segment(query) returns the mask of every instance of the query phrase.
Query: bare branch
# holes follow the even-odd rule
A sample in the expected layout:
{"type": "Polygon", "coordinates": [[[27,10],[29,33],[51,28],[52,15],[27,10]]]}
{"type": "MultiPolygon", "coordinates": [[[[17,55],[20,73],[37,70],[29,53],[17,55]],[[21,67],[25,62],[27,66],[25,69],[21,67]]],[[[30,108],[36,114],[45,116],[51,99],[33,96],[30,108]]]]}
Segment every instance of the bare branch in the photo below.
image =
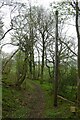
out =
{"type": "Polygon", "coordinates": [[[1,48],[2,49],[5,45],[9,45],[18,46],[19,44],[10,43],[6,43],[2,45],[1,48]]]}
{"type": "Polygon", "coordinates": [[[7,30],[1,38],[0,41],[3,39],[4,39],[4,38],[8,32],[10,32],[13,28],[13,24],[11,19],[11,28],[7,30]]]}
{"type": "MultiPolygon", "coordinates": [[[[66,45],[66,46],[75,56],[79,56],[72,50],[71,49],[68,45],[68,44],[63,41],[59,38],[60,42],[61,42],[66,45]]],[[[47,31],[53,38],[55,37],[50,33],[47,31]]]]}
{"type": "Polygon", "coordinates": [[[19,50],[20,49],[17,49],[6,62],[3,66],[2,73],[4,72],[6,66],[13,57],[19,50]]]}
{"type": "Polygon", "coordinates": [[[72,50],[71,49],[68,45],[68,44],[63,41],[59,38],[60,42],[61,42],[66,45],[66,46],[75,56],[79,56],[72,50]]]}
{"type": "Polygon", "coordinates": [[[57,97],[59,98],[72,104],[75,104],[75,102],[69,100],[59,95],[57,97]]]}

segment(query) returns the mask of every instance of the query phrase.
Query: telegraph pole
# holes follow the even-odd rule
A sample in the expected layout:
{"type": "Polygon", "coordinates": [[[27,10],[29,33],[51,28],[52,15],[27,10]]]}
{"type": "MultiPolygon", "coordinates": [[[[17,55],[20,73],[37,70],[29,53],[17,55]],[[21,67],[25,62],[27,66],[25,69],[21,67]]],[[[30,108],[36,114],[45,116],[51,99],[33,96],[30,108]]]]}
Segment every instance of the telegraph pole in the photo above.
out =
{"type": "Polygon", "coordinates": [[[54,75],[54,107],[57,107],[57,101],[58,87],[58,63],[59,65],[58,56],[58,11],[55,12],[56,20],[56,28],[55,39],[56,37],[55,44],[55,62],[54,75]]]}

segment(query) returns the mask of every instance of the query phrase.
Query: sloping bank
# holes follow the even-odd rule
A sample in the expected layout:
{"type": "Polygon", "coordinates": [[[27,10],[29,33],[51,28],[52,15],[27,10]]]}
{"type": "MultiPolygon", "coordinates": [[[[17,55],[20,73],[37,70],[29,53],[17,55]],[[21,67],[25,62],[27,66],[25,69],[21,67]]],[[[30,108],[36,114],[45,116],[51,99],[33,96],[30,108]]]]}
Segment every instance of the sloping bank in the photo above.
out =
{"type": "Polygon", "coordinates": [[[15,87],[9,86],[4,86],[3,84],[3,88],[2,93],[3,94],[2,103],[3,108],[2,109],[3,113],[2,111],[3,116],[1,117],[6,118],[39,118],[43,117],[44,103],[44,94],[39,85],[34,82],[35,81],[27,80],[26,83],[25,82],[22,88],[23,89],[16,89],[15,87]]]}

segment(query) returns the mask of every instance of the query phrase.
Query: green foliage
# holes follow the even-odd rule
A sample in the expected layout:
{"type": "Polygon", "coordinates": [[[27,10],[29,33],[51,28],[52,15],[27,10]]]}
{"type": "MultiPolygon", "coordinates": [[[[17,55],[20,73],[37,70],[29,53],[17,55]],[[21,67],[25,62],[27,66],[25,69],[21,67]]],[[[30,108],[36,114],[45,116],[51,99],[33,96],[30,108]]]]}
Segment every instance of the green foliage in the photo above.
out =
{"type": "Polygon", "coordinates": [[[28,91],[33,92],[35,91],[35,88],[33,82],[34,84],[34,82],[28,79],[24,81],[22,85],[22,89],[23,88],[28,91]]]}
{"type": "Polygon", "coordinates": [[[19,118],[24,116],[24,114],[27,115],[26,113],[28,112],[28,108],[27,108],[24,106],[22,106],[23,97],[23,93],[19,90],[19,91],[13,88],[11,88],[7,87],[9,88],[3,87],[3,92],[2,90],[3,94],[2,105],[3,106],[2,111],[3,109],[3,118],[8,118],[6,117],[10,118],[14,118],[18,117],[19,118]]]}
{"type": "MultiPolygon", "coordinates": [[[[3,74],[2,74],[2,79],[7,85],[8,83],[12,83],[13,81],[11,80],[12,79],[12,76],[14,77],[13,73],[15,72],[13,71],[13,67],[12,67],[14,63],[14,61],[13,60],[10,60],[7,64],[8,65],[4,66],[5,63],[6,63],[6,62],[9,58],[6,59],[3,59],[3,61],[2,62],[3,64],[2,65],[5,67],[3,74]],[[10,79],[8,80],[8,79],[10,79]],[[10,80],[10,81],[9,81],[10,80]]],[[[13,80],[15,80],[13,79],[13,80]]],[[[15,67],[14,67],[15,68],[15,67]]]]}
{"type": "Polygon", "coordinates": [[[30,97],[30,94],[31,96],[34,92],[35,94],[35,89],[34,82],[30,81],[32,80],[27,80],[23,85],[21,89],[16,89],[15,87],[3,86],[2,92],[3,94],[2,104],[3,108],[3,118],[8,118],[6,117],[11,118],[27,118],[28,115],[30,111],[29,105],[28,107],[27,102],[30,97]]]}
{"type": "Polygon", "coordinates": [[[44,81],[48,81],[49,83],[50,76],[49,78],[49,73],[47,67],[45,65],[44,70],[44,77],[43,75],[44,81]]]}
{"type": "MultiPolygon", "coordinates": [[[[74,118],[76,116],[72,116],[72,112],[71,114],[70,109],[71,104],[69,104],[69,103],[64,101],[60,99],[58,99],[58,107],[56,108],[55,109],[53,105],[54,97],[54,92],[50,93],[50,88],[52,91],[52,85],[46,82],[47,83],[42,84],[41,87],[44,91],[45,106],[43,116],[45,118],[72,118],[70,117],[74,118]]],[[[37,82],[38,84],[40,83],[38,82],[37,82]]]]}
{"type": "Polygon", "coordinates": [[[45,81],[43,85],[42,83],[43,90],[47,91],[48,93],[52,93],[53,89],[53,85],[50,83],[46,82],[45,81]]]}
{"type": "MultiPolygon", "coordinates": [[[[39,40],[40,40],[41,43],[41,35],[43,36],[44,35],[44,38],[46,38],[45,43],[45,49],[47,50],[46,45],[49,49],[47,52],[51,51],[52,56],[54,56],[54,49],[52,44],[52,49],[50,45],[48,46],[48,42],[50,44],[51,38],[53,43],[55,36],[54,38],[50,36],[47,32],[47,31],[54,35],[54,25],[53,21],[54,19],[53,15],[49,16],[45,10],[37,7],[28,8],[23,10],[23,6],[20,12],[19,13],[20,15],[15,18],[14,25],[14,34],[12,38],[14,43],[18,42],[19,44],[20,50],[13,59],[14,60],[9,61],[9,62],[6,67],[3,76],[3,81],[8,84],[7,85],[3,87],[3,117],[8,117],[17,118],[15,117],[22,118],[27,117],[29,111],[30,111],[29,107],[24,102],[25,97],[27,99],[31,97],[30,94],[33,94],[34,98],[37,96],[34,96],[36,92],[37,88],[36,83],[40,85],[39,81],[34,80],[34,81],[29,80],[30,77],[32,79],[33,70],[34,66],[32,62],[33,62],[34,57],[33,59],[32,56],[35,57],[33,51],[38,44],[39,40]],[[17,89],[13,87],[9,87],[9,84],[15,84],[15,83],[17,79],[18,81],[21,76],[21,74],[24,74],[24,65],[27,69],[25,73],[27,73],[26,78],[22,85],[20,90],[17,90],[17,89]],[[30,96],[24,96],[24,91],[28,92],[30,96]],[[26,54],[27,56],[26,64],[24,64],[25,56],[26,54]],[[32,71],[30,74],[30,66],[32,71]],[[43,33],[45,33],[44,34],[40,34],[43,33]],[[23,13],[24,10],[24,15],[23,13]]],[[[45,100],[44,117],[53,118],[67,118],[71,117],[71,113],[69,109],[70,106],[71,105],[59,99],[58,108],[53,108],[53,102],[54,98],[53,94],[54,88],[53,80],[54,82],[53,73],[53,69],[51,69],[51,74],[52,78],[50,78],[48,70],[44,65],[43,83],[41,86],[44,93],[45,100]]],[[[68,99],[74,101],[76,100],[76,95],[77,89],[76,91],[77,76],[76,67],[70,63],[69,62],[67,63],[71,65],[70,66],[66,66],[68,65],[62,63],[62,66],[60,66],[59,86],[59,89],[58,93],[68,99]]],[[[53,14],[56,9],[59,11],[59,23],[60,23],[59,27],[62,25],[64,28],[63,24],[65,20],[69,20],[69,19],[74,12],[73,8],[69,7],[69,2],[65,1],[56,4],[52,4],[52,11],[50,15],[53,14]]],[[[38,79],[41,78],[41,70],[40,73],[39,78],[38,77],[38,73],[41,68],[41,63],[40,65],[40,69],[39,69],[37,65],[35,65],[35,73],[36,77],[34,78],[38,79]]],[[[63,44],[62,51],[62,56],[60,56],[63,63],[66,54],[64,46],[63,44]]],[[[32,103],[31,103],[31,106],[36,105],[32,103]]],[[[36,103],[35,99],[34,99],[34,103],[36,103]]],[[[38,51],[41,53],[42,50],[38,51]]],[[[69,51],[69,49],[67,50],[66,48],[66,51],[69,51]]],[[[66,44],[69,45],[69,42],[66,44]]],[[[42,43],[39,44],[41,44],[42,47],[42,43]]],[[[6,60],[2,61],[5,62],[5,61],[6,60]]],[[[69,54],[68,57],[69,59],[69,54]]]]}
{"type": "Polygon", "coordinates": [[[59,87],[59,94],[61,94],[61,95],[66,97],[71,100],[74,100],[75,102],[76,98],[77,88],[76,89],[77,81],[77,72],[75,71],[77,71],[75,67],[74,66],[68,67],[66,69],[66,66],[62,68],[60,72],[60,76],[59,87]]]}

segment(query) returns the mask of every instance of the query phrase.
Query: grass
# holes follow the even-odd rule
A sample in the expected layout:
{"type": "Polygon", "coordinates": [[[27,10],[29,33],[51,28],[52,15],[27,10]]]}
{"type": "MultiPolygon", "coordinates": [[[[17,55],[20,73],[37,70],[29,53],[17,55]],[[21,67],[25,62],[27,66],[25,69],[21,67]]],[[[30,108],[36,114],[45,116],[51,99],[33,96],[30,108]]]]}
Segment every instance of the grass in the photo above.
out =
{"type": "Polygon", "coordinates": [[[3,96],[2,103],[3,109],[1,110],[3,110],[2,114],[3,112],[3,117],[8,118],[6,117],[12,118],[16,118],[16,116],[19,118],[25,116],[26,116],[28,115],[24,113],[26,113],[30,110],[28,109],[24,106],[22,106],[23,100],[23,94],[24,90],[23,93],[21,90],[17,90],[9,87],[10,88],[3,87],[3,96]]]}
{"type": "Polygon", "coordinates": [[[3,86],[2,91],[2,103],[3,109],[2,108],[3,113],[2,111],[3,115],[3,118],[27,118],[27,117],[29,113],[30,109],[27,104],[27,102],[30,98],[30,95],[35,92],[35,88],[34,86],[30,80],[27,80],[26,85],[24,81],[24,83],[22,89],[18,89],[20,90],[13,88],[15,87],[3,86]]]}
{"type": "MultiPolygon", "coordinates": [[[[54,98],[53,93],[54,95],[53,91],[53,87],[51,83],[48,83],[46,82],[42,84],[41,87],[43,89],[44,93],[45,104],[44,113],[43,114],[44,118],[66,118],[64,119],[69,118],[77,118],[70,110],[70,106],[71,106],[73,105],[69,103],[60,99],[58,99],[58,106],[56,109],[53,104],[54,102],[54,98]]],[[[37,80],[36,82],[39,84],[40,84],[37,80]]]]}
{"type": "MultiPolygon", "coordinates": [[[[33,106],[31,102],[31,104],[29,107],[27,104],[27,100],[28,102],[32,93],[34,96],[35,91],[36,91],[34,83],[35,84],[36,84],[40,86],[44,93],[44,97],[45,105],[43,114],[43,118],[73,118],[77,117],[72,114],[70,110],[70,106],[71,106],[73,105],[60,99],[58,99],[58,106],[56,109],[53,104],[54,100],[53,85],[51,83],[45,82],[42,84],[40,84],[40,81],[36,80],[26,80],[23,84],[22,89],[19,90],[14,88],[14,87],[3,86],[2,91],[3,95],[2,93],[3,98],[2,102],[3,108],[3,118],[27,118],[32,108],[31,106],[33,106]],[[27,92],[27,94],[24,93],[27,92]]],[[[35,104],[35,101],[34,102],[35,104]]]]}

